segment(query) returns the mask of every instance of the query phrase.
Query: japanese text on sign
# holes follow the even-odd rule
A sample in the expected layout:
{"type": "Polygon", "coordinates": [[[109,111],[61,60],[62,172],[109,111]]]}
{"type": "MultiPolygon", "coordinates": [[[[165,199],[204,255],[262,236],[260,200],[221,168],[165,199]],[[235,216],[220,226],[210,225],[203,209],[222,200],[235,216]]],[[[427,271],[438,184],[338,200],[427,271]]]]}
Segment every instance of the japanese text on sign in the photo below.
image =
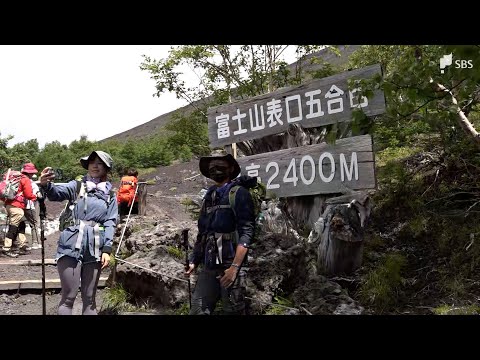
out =
{"type": "Polygon", "coordinates": [[[285,131],[290,123],[299,123],[304,127],[316,127],[340,121],[350,121],[352,109],[362,109],[368,115],[374,115],[384,112],[385,108],[383,93],[379,91],[374,92],[374,97],[369,99],[361,95],[358,88],[348,90],[347,81],[350,77],[369,77],[380,71],[380,65],[374,65],[369,67],[313,81],[305,85],[278,90],[272,93],[259,96],[243,102],[224,105],[209,110],[209,135],[211,146],[218,146],[261,137],[285,131]]]}

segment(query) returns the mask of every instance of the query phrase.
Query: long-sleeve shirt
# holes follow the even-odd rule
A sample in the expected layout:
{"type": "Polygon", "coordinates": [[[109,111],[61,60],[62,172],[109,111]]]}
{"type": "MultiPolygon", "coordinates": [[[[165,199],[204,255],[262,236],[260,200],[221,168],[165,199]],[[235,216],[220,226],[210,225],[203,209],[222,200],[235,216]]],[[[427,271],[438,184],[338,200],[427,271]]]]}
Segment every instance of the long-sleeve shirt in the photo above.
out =
{"type": "MultiPolygon", "coordinates": [[[[27,200],[26,209],[36,210],[35,209],[35,201],[33,200],[27,200]]],[[[32,190],[33,194],[37,195],[39,191],[39,188],[37,184],[32,180],[31,181],[32,190]]]]}
{"type": "MultiPolygon", "coordinates": [[[[100,255],[95,250],[95,246],[102,253],[111,253],[113,241],[117,220],[118,208],[115,196],[107,195],[99,189],[95,189],[90,192],[86,192],[84,197],[78,200],[73,209],[74,218],[76,221],[75,225],[66,227],[61,233],[59,238],[56,259],[66,255],[85,262],[85,258],[90,259],[94,256],[96,261],[100,261],[100,255]],[[80,224],[81,220],[100,224],[102,228],[100,232],[99,241],[98,245],[96,242],[93,224],[86,225],[84,229],[83,236],[80,240],[81,248],[77,249],[80,224]]],[[[47,188],[47,196],[50,201],[61,201],[68,200],[74,202],[77,198],[77,181],[75,180],[63,185],[48,183],[47,188]]]]}

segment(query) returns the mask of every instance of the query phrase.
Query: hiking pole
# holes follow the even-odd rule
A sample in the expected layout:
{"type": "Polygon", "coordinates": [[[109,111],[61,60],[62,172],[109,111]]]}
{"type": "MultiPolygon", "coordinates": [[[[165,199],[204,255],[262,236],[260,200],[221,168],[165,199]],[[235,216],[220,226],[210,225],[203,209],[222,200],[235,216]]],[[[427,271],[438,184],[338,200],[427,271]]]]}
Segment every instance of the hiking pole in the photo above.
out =
{"type": "MultiPolygon", "coordinates": [[[[188,245],[189,247],[188,240],[188,233],[189,229],[187,228],[185,229],[183,229],[182,232],[183,240],[185,248],[185,258],[186,256],[185,262],[186,260],[185,266],[187,272],[189,268],[188,249],[188,245]]],[[[192,305],[191,300],[191,284],[190,277],[188,277],[188,286],[189,298],[190,310],[192,305]]]]}
{"type": "Polygon", "coordinates": [[[117,258],[118,254],[120,250],[124,235],[125,232],[130,218],[131,212],[133,208],[135,198],[139,187],[138,184],[146,184],[146,182],[138,182],[136,187],[132,202],[132,203],[130,207],[126,222],[124,228],[123,228],[119,243],[114,257],[117,258]]]}
{"type": "Polygon", "coordinates": [[[42,187],[40,191],[42,196],[38,199],[40,211],[39,213],[40,219],[40,238],[42,247],[41,249],[42,271],[42,314],[46,316],[46,309],[45,286],[45,247],[44,243],[45,239],[45,228],[46,214],[45,197],[45,193],[42,187]]]}

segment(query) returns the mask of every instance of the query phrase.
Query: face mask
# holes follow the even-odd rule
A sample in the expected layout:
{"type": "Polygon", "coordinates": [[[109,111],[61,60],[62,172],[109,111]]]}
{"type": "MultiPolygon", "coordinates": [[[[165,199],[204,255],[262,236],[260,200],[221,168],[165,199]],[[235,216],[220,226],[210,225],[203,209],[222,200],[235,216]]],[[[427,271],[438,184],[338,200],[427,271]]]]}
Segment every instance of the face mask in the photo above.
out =
{"type": "Polygon", "coordinates": [[[227,167],[215,166],[211,168],[210,167],[209,172],[210,178],[214,180],[215,182],[220,183],[224,181],[229,176],[227,167]]]}

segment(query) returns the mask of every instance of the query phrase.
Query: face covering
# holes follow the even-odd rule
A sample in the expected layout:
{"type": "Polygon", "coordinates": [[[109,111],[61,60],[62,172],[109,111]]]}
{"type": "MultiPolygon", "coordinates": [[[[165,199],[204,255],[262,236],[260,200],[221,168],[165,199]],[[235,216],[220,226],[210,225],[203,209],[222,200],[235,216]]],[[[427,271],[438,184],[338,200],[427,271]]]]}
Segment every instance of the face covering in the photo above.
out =
{"type": "Polygon", "coordinates": [[[211,168],[210,167],[209,172],[210,178],[216,182],[219,183],[223,182],[229,176],[227,167],[217,166],[215,166],[211,168]]]}

